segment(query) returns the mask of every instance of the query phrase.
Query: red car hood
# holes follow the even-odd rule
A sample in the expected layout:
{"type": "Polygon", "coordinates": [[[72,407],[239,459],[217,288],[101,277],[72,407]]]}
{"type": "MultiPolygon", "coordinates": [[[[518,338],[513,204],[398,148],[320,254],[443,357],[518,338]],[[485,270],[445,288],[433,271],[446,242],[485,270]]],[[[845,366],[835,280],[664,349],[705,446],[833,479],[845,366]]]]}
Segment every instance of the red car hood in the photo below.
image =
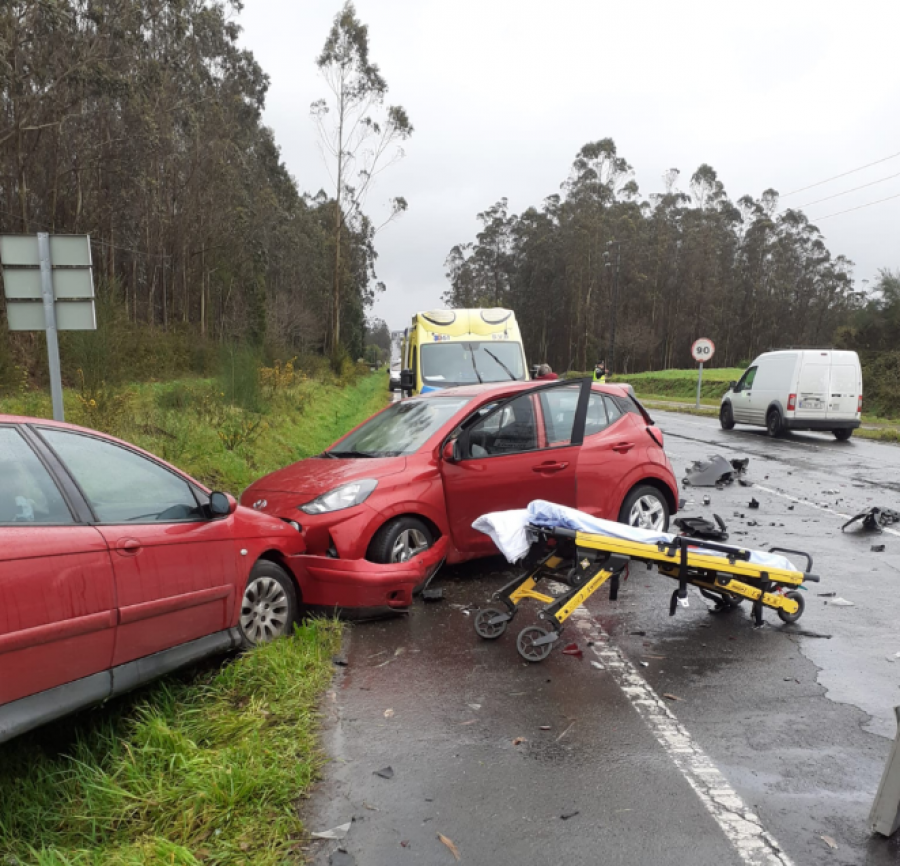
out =
{"type": "Polygon", "coordinates": [[[241,498],[243,504],[250,504],[262,493],[292,493],[301,494],[311,499],[349,482],[362,479],[379,479],[405,471],[406,457],[366,458],[327,458],[313,457],[296,463],[261,478],[247,488],[241,498]]]}

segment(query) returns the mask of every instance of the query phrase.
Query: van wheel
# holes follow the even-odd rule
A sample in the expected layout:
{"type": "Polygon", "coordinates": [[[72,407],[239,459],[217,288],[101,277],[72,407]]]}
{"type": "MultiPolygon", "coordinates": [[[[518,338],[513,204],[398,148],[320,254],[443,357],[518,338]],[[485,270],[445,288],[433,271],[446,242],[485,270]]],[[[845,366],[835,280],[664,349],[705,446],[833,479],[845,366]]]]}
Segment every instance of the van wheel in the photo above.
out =
{"type": "Polygon", "coordinates": [[[720,413],[720,425],[723,430],[732,430],[735,425],[731,403],[726,403],[721,406],[720,413]]]}
{"type": "Polygon", "coordinates": [[[783,434],[783,425],[780,412],[776,409],[771,409],[767,415],[766,424],[768,435],[773,438],[778,437],[783,434]]]}
{"type": "Polygon", "coordinates": [[[377,532],[369,547],[368,559],[376,563],[385,564],[406,562],[430,548],[434,542],[431,531],[423,521],[412,517],[401,517],[390,521],[377,532]]]}
{"type": "Polygon", "coordinates": [[[852,429],[837,429],[832,431],[835,438],[839,441],[846,441],[850,439],[852,435],[852,429]]]}

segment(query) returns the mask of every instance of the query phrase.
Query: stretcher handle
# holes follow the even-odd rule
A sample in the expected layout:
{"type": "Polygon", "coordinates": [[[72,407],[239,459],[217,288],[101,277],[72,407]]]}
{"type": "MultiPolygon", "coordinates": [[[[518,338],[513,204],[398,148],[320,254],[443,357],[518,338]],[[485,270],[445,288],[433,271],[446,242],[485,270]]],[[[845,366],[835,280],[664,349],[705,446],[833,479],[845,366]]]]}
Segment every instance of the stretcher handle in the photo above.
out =
{"type": "Polygon", "coordinates": [[[547,531],[551,534],[556,537],[572,539],[576,539],[577,531],[562,527],[544,527],[545,531],[547,531]]]}
{"type": "Polygon", "coordinates": [[[731,557],[738,560],[749,561],[751,554],[748,550],[714,542],[705,539],[693,538],[685,536],[677,536],[672,540],[676,542],[678,547],[696,547],[696,548],[713,550],[725,553],[731,557]]]}
{"type": "MultiPolygon", "coordinates": [[[[805,558],[807,563],[806,572],[811,572],[813,565],[813,559],[808,553],[797,550],[778,547],[773,547],[769,549],[769,553],[782,553],[791,554],[805,558]]],[[[807,574],[806,579],[815,582],[819,580],[817,576],[807,574]]]]}

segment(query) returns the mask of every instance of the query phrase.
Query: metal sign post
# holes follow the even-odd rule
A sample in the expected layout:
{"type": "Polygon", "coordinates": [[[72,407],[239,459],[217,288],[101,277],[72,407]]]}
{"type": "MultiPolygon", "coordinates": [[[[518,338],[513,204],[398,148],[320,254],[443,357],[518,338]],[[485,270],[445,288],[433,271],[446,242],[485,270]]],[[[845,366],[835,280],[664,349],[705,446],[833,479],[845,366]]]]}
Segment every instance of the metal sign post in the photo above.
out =
{"type": "Polygon", "coordinates": [[[41,233],[35,235],[0,235],[0,257],[3,269],[3,280],[9,329],[25,331],[45,330],[47,338],[49,371],[54,420],[64,421],[63,395],[57,330],[96,330],[96,322],[90,241],[87,235],[52,235],[41,233]]]}
{"type": "Polygon", "coordinates": [[[697,340],[692,344],[691,353],[695,361],[699,362],[699,367],[696,397],[696,409],[700,408],[702,380],[702,375],[704,362],[711,360],[715,351],[715,347],[712,341],[706,338],[702,338],[697,340]]]}

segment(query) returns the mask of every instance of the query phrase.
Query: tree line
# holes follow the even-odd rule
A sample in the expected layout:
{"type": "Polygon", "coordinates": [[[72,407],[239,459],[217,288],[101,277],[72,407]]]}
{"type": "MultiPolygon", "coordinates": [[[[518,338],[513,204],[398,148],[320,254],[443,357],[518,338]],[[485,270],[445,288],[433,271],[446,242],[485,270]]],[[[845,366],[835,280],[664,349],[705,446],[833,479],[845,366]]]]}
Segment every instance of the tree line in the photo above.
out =
{"type": "Polygon", "coordinates": [[[445,263],[450,286],[443,299],[452,307],[506,306],[516,311],[530,361],[548,361],[556,370],[588,370],[602,357],[618,372],[690,366],[689,346],[696,337],[711,337],[716,344],[715,366],[734,366],[767,349],[792,345],[831,345],[839,328],[846,325],[865,304],[851,277],[852,261],[829,252],[817,227],[798,209],[778,210],[779,194],[770,188],[757,198],[747,194],[733,202],[711,165],[700,165],[682,190],[679,170],[666,171],[659,191],[643,197],[629,162],[618,153],[614,140],[607,138],[587,144],[579,151],[559,192],[518,215],[510,213],[506,198],[477,215],[481,226],[474,240],[453,246],[445,263]]]}
{"type": "MultiPolygon", "coordinates": [[[[366,314],[376,293],[374,227],[355,201],[348,219],[340,212],[348,192],[303,194],[286,168],[271,130],[261,122],[269,80],[252,53],[238,45],[240,0],[7,0],[0,10],[0,233],[89,233],[92,238],[95,280],[104,299],[135,327],[187,332],[198,338],[262,345],[268,342],[300,354],[338,349],[338,338],[354,359],[364,352],[366,314]]],[[[318,63],[323,72],[341,60],[341,46],[328,43],[318,63]]],[[[354,46],[366,48],[366,34],[349,5],[342,12],[356,25],[354,46]]],[[[387,87],[378,77],[375,103],[387,87]]],[[[369,61],[366,72],[377,77],[377,68],[369,61]]]]}

